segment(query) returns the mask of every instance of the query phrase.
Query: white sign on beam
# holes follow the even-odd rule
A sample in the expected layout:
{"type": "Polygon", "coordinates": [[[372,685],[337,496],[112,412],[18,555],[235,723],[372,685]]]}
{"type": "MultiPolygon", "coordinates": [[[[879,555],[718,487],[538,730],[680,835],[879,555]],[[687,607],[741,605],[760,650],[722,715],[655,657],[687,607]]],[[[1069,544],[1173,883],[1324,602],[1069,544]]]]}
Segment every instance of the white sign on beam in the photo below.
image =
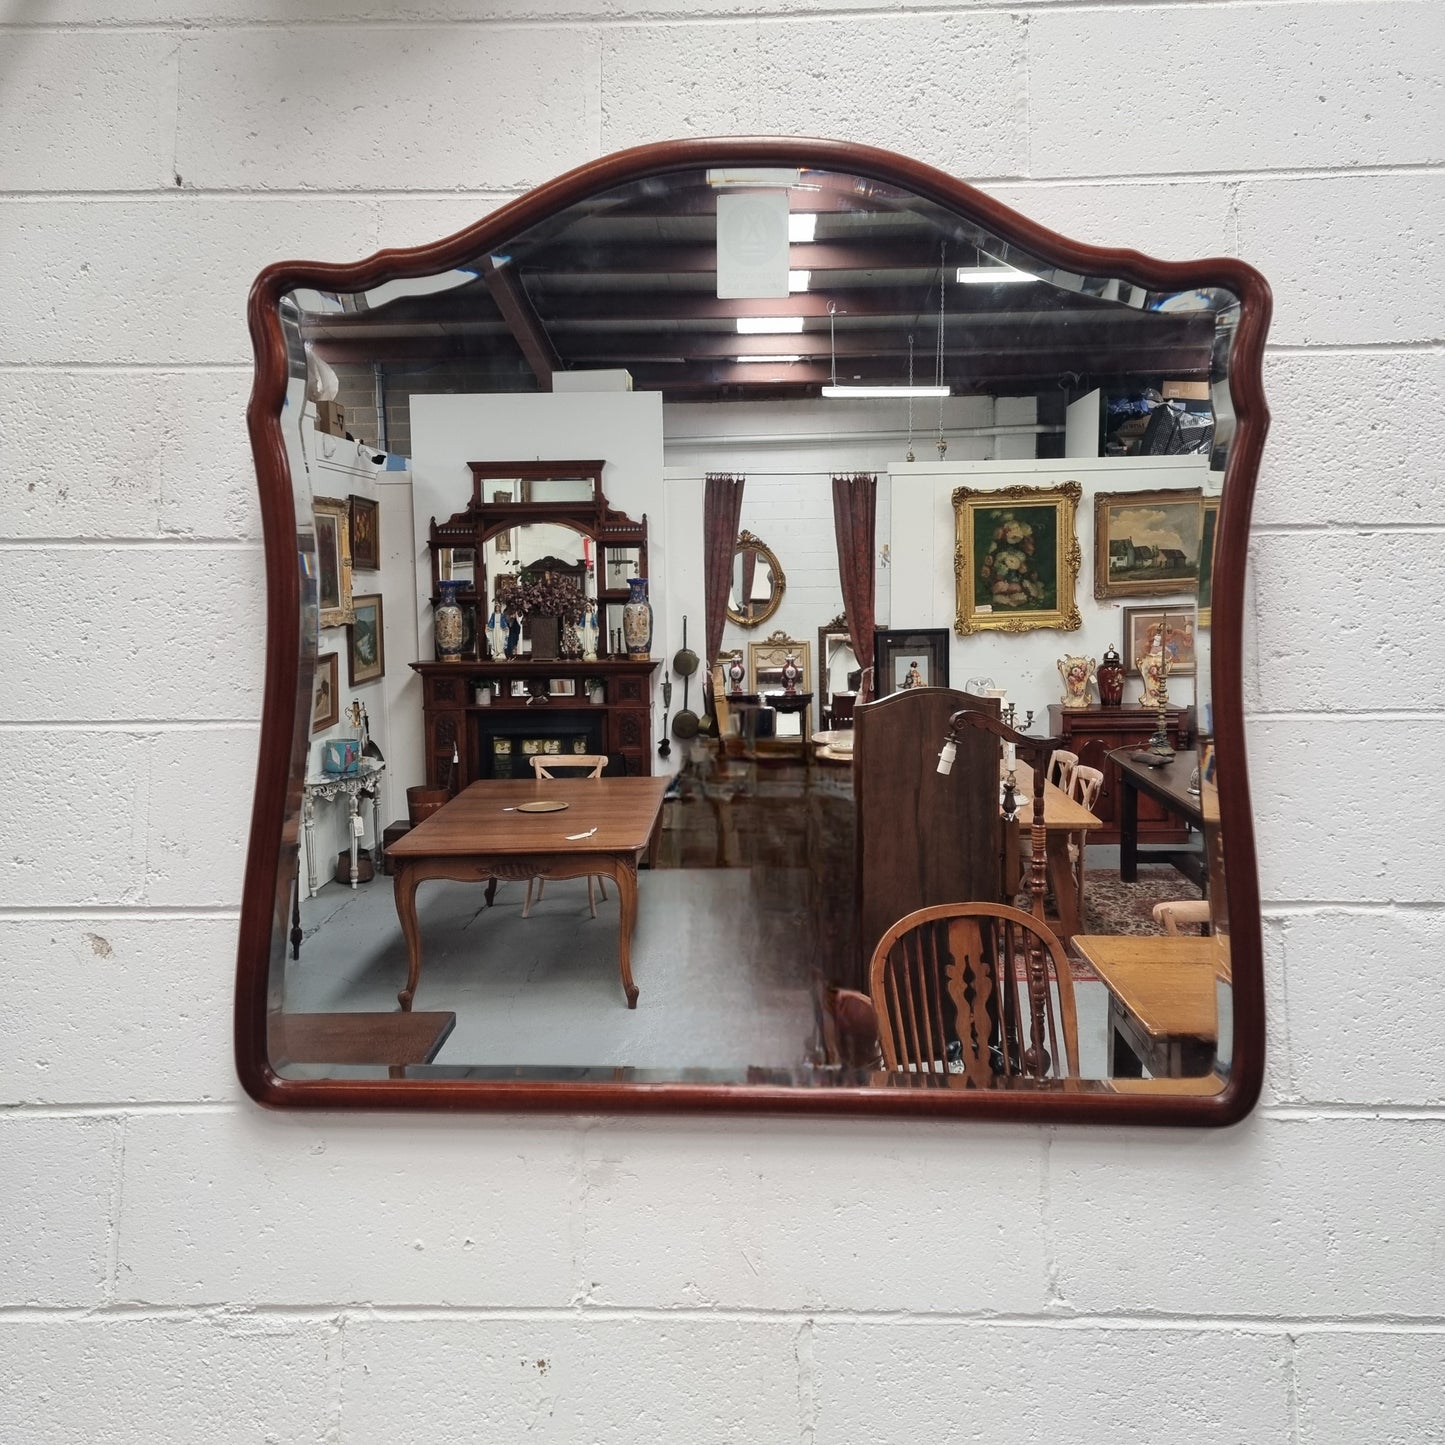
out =
{"type": "Polygon", "coordinates": [[[789,199],[786,190],[719,195],[717,201],[717,295],[719,299],[782,298],[789,296],[789,240],[788,229],[789,199]]]}

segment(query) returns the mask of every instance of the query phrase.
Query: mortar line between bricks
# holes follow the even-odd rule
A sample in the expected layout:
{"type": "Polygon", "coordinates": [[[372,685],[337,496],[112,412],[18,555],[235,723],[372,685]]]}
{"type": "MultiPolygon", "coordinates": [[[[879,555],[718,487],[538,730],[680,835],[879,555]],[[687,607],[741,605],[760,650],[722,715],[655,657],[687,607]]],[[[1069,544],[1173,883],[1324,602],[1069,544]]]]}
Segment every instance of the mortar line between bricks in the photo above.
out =
{"type": "Polygon", "coordinates": [[[1392,352],[1434,354],[1445,350],[1445,341],[1437,339],[1392,340],[1359,342],[1307,343],[1266,343],[1266,354],[1276,357],[1306,356],[1311,357],[1384,353],[1392,352]]]}
{"type": "Polygon", "coordinates": [[[158,535],[153,537],[102,537],[98,538],[48,537],[0,538],[0,551],[20,552],[38,550],[49,552],[64,551],[171,550],[182,549],[190,551],[226,551],[261,553],[264,546],[259,539],[207,539],[173,535],[158,535]]]}
{"type": "Polygon", "coordinates": [[[235,373],[248,376],[253,374],[255,367],[253,361],[153,361],[119,362],[112,360],[101,362],[76,358],[38,362],[0,360],[0,374],[63,374],[81,370],[89,374],[107,374],[154,373],[167,375],[197,372],[235,373]]]}
{"type": "Polygon", "coordinates": [[[77,921],[114,922],[118,920],[153,921],[180,921],[239,920],[241,907],[234,903],[206,905],[198,904],[173,905],[151,904],[144,905],[95,903],[70,906],[38,905],[0,909],[0,921],[77,921]]]}
{"type": "Polygon", "coordinates": [[[1289,1331],[1286,1336],[1288,1347],[1286,1359],[1286,1413],[1290,1431],[1289,1445],[1300,1445],[1298,1335],[1295,1331],[1289,1331]]]}
{"type": "MultiPolygon", "coordinates": [[[[151,1114],[198,1115],[234,1113],[251,1109],[247,1100],[239,1094],[234,1098],[211,1100],[174,1100],[27,1102],[0,1103],[0,1118],[80,1118],[151,1114]]],[[[1253,1115],[1275,1122],[1298,1124],[1365,1119],[1399,1122],[1445,1122],[1445,1103],[1417,1104],[1354,1103],[1346,1101],[1291,1101],[1260,1104],[1253,1115]]],[[[504,1119],[510,1129],[557,1132],[564,1129],[595,1127],[597,1123],[636,1124],[645,1130],[645,1122],[632,1115],[612,1116],[590,1113],[571,1114],[429,1115],[436,1124],[459,1125],[464,1117],[474,1118],[479,1129],[489,1120],[504,1119]]],[[[725,1122],[744,1122],[761,1130],[770,1128],[785,1129],[798,1122],[783,1116],[713,1116],[725,1122]]],[[[938,1130],[936,1120],[897,1121],[900,1132],[914,1127],[921,1132],[938,1130]]],[[[1048,1118],[1040,1118],[1024,1128],[1058,1128],[1048,1118]]],[[[385,1126],[372,1115],[365,1121],[380,1129],[385,1126]]],[[[1011,1126],[999,1124],[988,1127],[1006,1129],[1011,1126]]],[[[1105,1127],[1130,1127],[1122,1123],[1105,1127]]],[[[1088,1130],[1079,1137],[1089,1138],[1088,1130]]]]}
{"type": "MultiPolygon", "coordinates": [[[[283,18],[217,17],[200,24],[146,20],[28,21],[11,25],[0,22],[0,34],[164,34],[186,39],[201,38],[212,32],[309,32],[420,31],[572,29],[581,27],[603,31],[621,31],[658,26],[719,27],[762,18],[780,25],[832,20],[897,19],[917,16],[941,18],[960,13],[958,0],[935,0],[931,3],[911,4],[905,13],[894,6],[825,6],[783,15],[760,17],[728,10],[702,16],[682,7],[656,6],[622,16],[562,8],[543,16],[469,16],[423,21],[360,18],[326,21],[283,18]]],[[[1280,9],[1296,8],[1300,0],[1107,0],[998,0],[994,3],[963,6],[961,13],[968,17],[1012,14],[1022,10],[1116,13],[1280,9]]],[[[1361,0],[1311,0],[1318,8],[1358,6],[1361,0]]],[[[1399,0],[1375,0],[1381,7],[1399,0]]]]}
{"type": "Polygon", "coordinates": [[[1445,1335],[1445,1319],[1440,1316],[1364,1315],[1348,1318],[1308,1315],[1213,1315],[1202,1317],[1176,1313],[1085,1313],[1066,1315],[976,1311],[888,1311],[840,1307],[832,1312],[803,1307],[778,1309],[641,1306],[591,1306],[582,1311],[570,1307],[402,1306],[356,1301],[319,1305],[250,1305],[210,1302],[171,1305],[125,1304],[102,1308],[75,1306],[0,1306],[0,1323],[72,1322],[101,1325],[131,1320],[171,1320],[188,1323],[211,1316],[223,1323],[241,1323],[248,1319],[270,1319],[306,1323],[348,1322],[423,1323],[555,1323],[575,1326],[580,1316],[594,1323],[652,1323],[668,1321],[848,1326],[856,1324],[893,1328],[929,1328],[950,1324],[1042,1331],[1072,1330],[1252,1333],[1265,1336],[1285,1336],[1291,1333],[1445,1335]]]}
{"type": "Polygon", "coordinates": [[[255,717],[179,720],[175,719],[141,718],[123,720],[105,719],[0,720],[0,733],[52,732],[131,732],[143,730],[149,733],[230,731],[242,727],[255,729],[260,725],[255,717]]]}
{"type": "Polygon", "coordinates": [[[1333,913],[1348,913],[1364,915],[1388,915],[1397,912],[1433,912],[1445,907],[1445,901],[1374,901],[1349,900],[1330,903],[1301,901],[1295,902],[1268,902],[1262,909],[1262,917],[1284,919],[1299,916],[1311,916],[1323,910],[1333,913]]]}
{"type": "Polygon", "coordinates": [[[119,1115],[115,1122],[115,1136],[112,1160],[113,1176],[109,1204],[109,1214],[106,1244],[106,1265],[103,1296],[107,1307],[113,1306],[117,1300],[120,1256],[120,1232],[123,1207],[123,1191],[127,1122],[125,1115],[119,1115]]]}
{"type": "Polygon", "coordinates": [[[1414,533],[1426,535],[1445,531],[1445,521],[1415,521],[1362,523],[1334,520],[1321,522],[1274,522],[1255,525],[1251,528],[1250,542],[1264,536],[1302,535],[1307,536],[1334,535],[1350,538],[1366,537],[1377,534],[1406,535],[1414,533]]]}
{"type": "Polygon", "coordinates": [[[1439,710],[1414,709],[1371,709],[1349,710],[1336,707],[1329,707],[1316,710],[1296,709],[1264,710],[1250,710],[1246,712],[1246,723],[1250,725],[1281,721],[1308,722],[1314,725],[1336,721],[1353,725],[1363,722],[1417,722],[1438,724],[1440,717],[1439,710]]]}
{"type": "MultiPolygon", "coordinates": [[[[243,186],[205,187],[153,187],[133,189],[0,190],[0,203],[39,204],[71,202],[120,203],[149,200],[165,204],[183,204],[206,200],[242,202],[261,201],[347,201],[401,200],[415,202],[468,201],[491,210],[553,178],[551,173],[474,192],[464,189],[297,186],[259,188],[243,186]]],[[[1356,166],[1330,166],[1221,171],[1094,173],[1036,176],[1024,172],[968,173],[959,177],[978,189],[1023,187],[1031,190],[1091,186],[1116,190],[1130,186],[1196,186],[1329,180],[1362,180],[1411,176],[1430,177],[1445,174],[1445,165],[1434,161],[1356,166]]]]}

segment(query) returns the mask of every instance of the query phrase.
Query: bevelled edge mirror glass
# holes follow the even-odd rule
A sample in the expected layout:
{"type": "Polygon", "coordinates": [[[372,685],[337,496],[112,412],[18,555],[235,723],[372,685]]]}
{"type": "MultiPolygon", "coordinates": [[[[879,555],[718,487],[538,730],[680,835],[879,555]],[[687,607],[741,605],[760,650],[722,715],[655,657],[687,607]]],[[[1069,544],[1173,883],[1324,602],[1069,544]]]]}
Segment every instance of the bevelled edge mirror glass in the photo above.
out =
{"type": "MultiPolygon", "coordinates": [[[[1258,884],[1245,756],[1241,676],[1246,553],[1253,496],[1268,418],[1262,391],[1261,363],[1271,304],[1267,283],[1253,268],[1231,258],[1167,264],[1128,250],[1102,249],[1071,241],[1040,227],[968,185],[913,160],[870,148],[813,139],[733,138],[665,143],[608,156],[540,187],[458,234],[412,250],[384,252],[352,264],[285,262],[266,268],[252,288],[247,315],[256,356],[256,376],[247,416],[260,490],[268,586],[266,679],[256,791],[240,922],[234,1043],[240,1080],[253,1098],[267,1105],[320,1108],[389,1108],[447,1110],[551,1110],[587,1113],[670,1111],[802,1112],[858,1115],[959,1116],[1030,1121],[1218,1125],[1235,1122],[1253,1107],[1263,1078],[1265,1035],[1258,884]],[[897,209],[900,193],[920,210],[946,218],[951,234],[965,238],[974,255],[959,258],[958,283],[979,279],[963,272],[982,270],[1001,292],[997,270],[1047,283],[1090,304],[1102,300],[1143,313],[1163,312],[1204,317],[1205,362],[1196,372],[1215,420],[1214,449],[1208,460],[1218,493],[1217,515],[1197,496],[1187,505],[1214,524],[1214,547],[1209,584],[1209,634],[1194,635],[1206,603],[1200,574],[1207,562],[1196,546],[1187,618],[1122,613],[1125,648],[1142,679],[1143,695],[1159,712],[1158,742],[1165,751],[1171,746],[1162,688],[1157,686],[1171,667],[1185,675],[1185,648],[1195,673],[1193,697],[1201,713],[1200,774],[1207,797],[1196,807],[1214,827],[1206,830],[1202,867],[1227,873],[1228,887],[1210,893],[1211,922],[1227,940],[1226,984],[1219,993],[1218,1040],[1212,1070],[1135,1081],[1124,1076],[1047,1078],[1049,1059],[1037,1029],[1030,1038],[1028,1026],[1049,1014],[1049,977],[1057,977],[1056,996],[1073,998],[1061,952],[1050,965],[1038,952],[1030,954],[1028,987],[1036,1015],[990,1016],[981,1079],[968,1064],[952,1069],[956,1039],[928,1047],[929,1067],[893,1067],[894,1040],[882,1049],[890,1069],[844,1067],[827,1076],[816,1068],[719,1071],[679,1067],[664,1073],[629,1066],[531,1069],[503,1060],[451,1067],[386,1067],[379,1053],[360,1069],[347,1069],[342,1053],[332,1054],[339,1066],[319,1076],[277,1064],[275,1021],[286,1022],[278,1001],[289,939],[300,939],[298,865],[308,762],[318,716],[335,717],[336,657],[329,654],[329,713],[317,697],[318,551],[313,507],[314,479],[295,474],[281,419],[290,394],[308,385],[307,355],[294,316],[296,294],[336,298],[367,294],[376,302],[389,293],[418,296],[476,282],[480,268],[504,317],[527,299],[502,273],[517,237],[547,234],[548,222],[587,200],[628,187],[638,196],[684,172],[704,173],[708,185],[738,191],[789,185],[778,176],[815,172],[836,184],[845,177],[860,196],[877,189],[897,209]],[[1014,1077],[1013,1063],[1041,1077],[1014,1077]],[[403,283],[423,276],[431,279],[409,291],[403,283]],[[1218,457],[1223,478],[1213,471],[1218,457]]],[[[1009,641],[998,634],[1018,632],[1018,616],[1001,617],[996,609],[1031,606],[1042,589],[1057,610],[1064,605],[1037,539],[1053,544],[1058,515],[1036,488],[1010,487],[1010,506],[977,506],[967,522],[978,553],[959,567],[975,566],[972,616],[996,619],[993,641],[1009,641]]],[[[1166,574],[1180,562],[1178,548],[1168,545],[1178,528],[1141,543],[1145,530],[1128,531],[1130,516],[1122,504],[1101,550],[1105,579],[1095,596],[1158,596],[1146,586],[1130,594],[1131,580],[1149,566],[1166,574]]],[[[966,719],[944,707],[936,736],[929,735],[930,762],[948,724],[947,757],[1018,736],[1008,721],[1029,732],[1023,718],[992,684],[973,703],[966,719]]],[[[875,703],[860,702],[856,715],[859,753],[871,731],[898,714],[908,697],[939,697],[948,672],[947,637],[939,654],[905,658],[904,693],[875,703]]],[[[752,357],[734,351],[720,353],[736,364],[750,361],[831,362],[834,383],[839,359],[862,354],[845,324],[834,343],[830,327],[811,339],[806,356],[752,357]]],[[[649,653],[622,647],[610,653],[612,671],[636,690],[626,698],[640,708],[654,707],[645,690],[649,653]]],[[[511,662],[517,710],[547,697],[548,663],[511,662]],[[531,671],[544,680],[540,696],[531,690],[531,671]]],[[[1150,423],[1145,450],[1163,456],[1200,448],[1179,444],[1180,417],[1166,407],[1150,423]],[[1153,436],[1161,419],[1174,430],[1153,436]]],[[[1000,832],[1019,822],[1012,787],[996,790],[989,781],[984,814],[1000,832]]],[[[1079,654],[1059,658],[1059,675],[1070,699],[1080,683],[1087,698],[1095,659],[1079,654]]],[[[448,762],[466,777],[473,760],[452,741],[449,757],[430,740],[427,783],[444,781],[448,762]]],[[[548,562],[579,567],[584,587],[599,587],[598,570],[606,558],[589,554],[584,531],[580,560],[549,547],[548,562]]],[[[943,262],[937,254],[916,262],[939,296],[937,318],[940,358],[944,328],[943,262]]],[[[786,694],[802,694],[816,682],[784,660],[779,672],[786,694]]],[[[989,768],[1013,778],[1015,743],[1009,740],[987,755],[989,768]]],[[[1036,318],[1010,321],[1021,357],[1039,337],[1036,318]]],[[[473,549],[449,547],[447,566],[476,569],[486,561],[473,549]]],[[[836,602],[806,624],[779,630],[782,636],[805,637],[838,608],[836,602]]],[[[998,651],[967,654],[985,664],[976,672],[999,675],[998,651]]],[[[1043,810],[1045,768],[1053,759],[1037,757],[1035,802],[1043,810]]],[[[855,286],[864,283],[869,262],[860,249],[850,263],[855,286]]],[[[343,770],[349,765],[348,745],[325,741],[324,746],[343,770]]],[[[955,517],[945,501],[929,526],[947,525],[951,545],[955,517]]],[[[522,321],[523,354],[546,338],[522,321]]],[[[601,679],[579,677],[577,688],[595,691],[612,704],[601,679]]],[[[441,665],[428,652],[412,667],[428,677],[441,665]]],[[[350,792],[351,823],[365,826],[354,787],[350,792]]],[[[1010,954],[1007,991],[1017,997],[1023,974],[1015,975],[1010,954]]],[[[480,697],[456,699],[470,715],[486,708],[480,697]]],[[[623,601],[618,588],[617,607],[647,606],[644,591],[623,601]]],[[[351,720],[364,746],[367,734],[364,710],[351,720]]],[[[1059,635],[1056,651],[1075,654],[1075,638],[1059,635]]],[[[767,295],[766,291],[725,292],[720,275],[716,295],[767,295]]],[[[1036,870],[1038,910],[1044,906],[1041,863],[1036,870]]],[[[651,754],[652,735],[643,712],[644,753],[651,754]]],[[[490,524],[476,534],[487,541],[504,534],[490,524]]],[[[378,595],[368,625],[379,631],[381,619],[378,595]]],[[[437,604],[419,594],[412,602],[421,613],[437,604]]],[[[637,998],[627,973],[624,949],[623,976],[631,1005],[637,998]]],[[[944,459],[943,408],[939,408],[939,459],[944,459]]],[[[736,511],[725,541],[730,550],[739,525],[736,511]]],[[[801,760],[809,763],[807,724],[801,737],[801,760]]],[[[485,495],[478,504],[506,507],[507,501],[485,495]]],[[[462,571],[460,579],[477,588],[477,571],[462,571]]],[[[500,873],[526,884],[529,907],[532,886],[520,873],[500,873]]],[[[537,457],[549,456],[548,439],[538,438],[537,457]]],[[[350,861],[352,887],[356,884],[357,856],[353,846],[350,861]]],[[[837,210],[849,209],[847,195],[833,194],[837,210]]],[[[357,654],[363,669],[377,664],[370,654],[357,654]]],[[[407,563],[425,566],[425,547],[407,563]]],[[[964,1028],[961,995],[954,1027],[964,1028]]],[[[647,557],[645,532],[635,557],[647,557]]],[[[725,638],[717,657],[736,649],[725,638]]],[[[546,875],[581,878],[585,870],[546,875]]],[[[951,550],[944,560],[952,579],[954,559],[951,550]]],[[[975,671],[954,661],[954,674],[975,671]]],[[[671,649],[654,643],[653,658],[671,649]]],[[[608,365],[595,348],[593,365],[608,365]]],[[[652,361],[671,363],[674,357],[654,355],[652,361]]],[[[913,464],[911,415],[908,463],[913,464]]],[[[861,699],[874,691],[865,678],[861,699]]],[[[1032,374],[1020,359],[1016,374],[1032,374]]],[[[908,365],[894,348],[894,365],[908,365]]],[[[623,771],[637,772],[635,755],[623,771]]],[[[691,675],[673,659],[680,678],[691,675]]],[[[1031,742],[1019,739],[1020,758],[1031,742]]],[[[952,617],[952,586],[945,597],[952,617]]],[[[859,878],[866,871],[859,847],[859,878]]],[[[852,747],[840,748],[845,764],[852,747]]],[[[911,628],[916,618],[897,619],[911,628]]]]}

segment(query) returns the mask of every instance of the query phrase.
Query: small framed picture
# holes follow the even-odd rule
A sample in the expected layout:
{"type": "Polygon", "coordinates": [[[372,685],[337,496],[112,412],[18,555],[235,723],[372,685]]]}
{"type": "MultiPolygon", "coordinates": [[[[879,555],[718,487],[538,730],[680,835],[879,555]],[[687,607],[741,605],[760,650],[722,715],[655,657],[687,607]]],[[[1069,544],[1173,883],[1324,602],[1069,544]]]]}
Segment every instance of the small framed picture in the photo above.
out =
{"type": "Polygon", "coordinates": [[[353,597],[355,619],[349,627],[348,676],[349,686],[354,688],[361,684],[378,680],[385,675],[383,601],[382,594],[368,594],[353,597]]]}
{"type": "Polygon", "coordinates": [[[350,516],[350,543],[353,568],[369,570],[378,570],[380,565],[379,524],[379,506],[376,500],[353,494],[348,497],[350,516]]]}
{"type": "Polygon", "coordinates": [[[552,679],[547,686],[551,695],[555,697],[572,697],[576,695],[576,679],[552,679]]]}
{"type": "Polygon", "coordinates": [[[313,688],[313,705],[311,731],[313,735],[335,725],[340,719],[338,653],[329,653],[318,658],[313,688]]]}
{"type": "Polygon", "coordinates": [[[522,679],[513,679],[511,684],[510,697],[525,699],[530,696],[528,686],[526,681],[522,679]]]}
{"type": "Polygon", "coordinates": [[[1195,629],[1194,607],[1188,604],[1180,604],[1173,609],[1166,606],[1128,607],[1121,609],[1123,626],[1123,662],[1128,673],[1139,675],[1139,659],[1156,649],[1161,629],[1164,636],[1164,646],[1169,659],[1169,674],[1174,675],[1192,675],[1196,672],[1195,629]]]}
{"type": "Polygon", "coordinates": [[[321,628],[338,627],[352,622],[352,565],[348,503],[340,498],[313,497],[317,569],[317,581],[321,628]]]}
{"type": "Polygon", "coordinates": [[[920,687],[947,687],[949,683],[949,630],[944,628],[882,630],[875,634],[874,653],[875,694],[879,698],[920,687]]]}

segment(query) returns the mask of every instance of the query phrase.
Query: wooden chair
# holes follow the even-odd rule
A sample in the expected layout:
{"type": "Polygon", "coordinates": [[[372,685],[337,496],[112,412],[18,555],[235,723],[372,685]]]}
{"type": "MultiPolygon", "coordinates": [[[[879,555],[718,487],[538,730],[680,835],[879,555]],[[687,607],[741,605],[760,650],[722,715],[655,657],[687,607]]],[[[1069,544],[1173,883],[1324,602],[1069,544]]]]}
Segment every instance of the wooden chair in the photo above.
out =
{"type": "MultiPolygon", "coordinates": [[[[608,761],[607,755],[571,754],[552,754],[548,755],[533,755],[530,760],[535,776],[539,779],[553,779],[556,775],[551,769],[586,769],[586,778],[599,778],[608,761]]],[[[603,902],[608,901],[603,878],[599,875],[589,875],[587,879],[590,917],[597,918],[594,888],[600,891],[603,902]]],[[[528,919],[533,900],[533,890],[535,884],[537,902],[542,900],[546,879],[532,878],[528,882],[522,917],[528,919]]]]}
{"type": "Polygon", "coordinates": [[[973,1087],[992,1087],[999,1078],[1078,1077],[1077,1013],[1069,965],[1061,942],[1041,920],[1005,904],[951,903],[919,909],[900,919],[882,936],[872,956],[869,979],[884,1068],[891,1071],[965,1074],[973,1087]]]}
{"type": "MultiPolygon", "coordinates": [[[[1073,769],[1069,794],[1086,809],[1092,810],[1101,790],[1103,779],[1102,770],[1080,764],[1073,769]]],[[[1069,856],[1075,877],[1081,917],[1084,903],[1086,833],[1080,831],[1069,838],[1069,856]]]]}
{"type": "Polygon", "coordinates": [[[1047,767],[1046,781],[1052,783],[1066,794],[1070,793],[1073,775],[1080,762],[1077,754],[1063,749],[1055,749],[1050,755],[1047,767]]]}
{"type": "Polygon", "coordinates": [[[833,977],[829,982],[866,991],[868,962],[878,941],[899,916],[925,906],[969,900],[996,903],[1001,898],[1003,826],[999,809],[999,742],[993,735],[970,728],[958,739],[952,771],[946,776],[938,774],[938,759],[951,716],[963,708],[977,708],[997,718],[998,702],[947,688],[908,689],[855,707],[853,764],[856,852],[857,961],[852,976],[833,977]]]}

